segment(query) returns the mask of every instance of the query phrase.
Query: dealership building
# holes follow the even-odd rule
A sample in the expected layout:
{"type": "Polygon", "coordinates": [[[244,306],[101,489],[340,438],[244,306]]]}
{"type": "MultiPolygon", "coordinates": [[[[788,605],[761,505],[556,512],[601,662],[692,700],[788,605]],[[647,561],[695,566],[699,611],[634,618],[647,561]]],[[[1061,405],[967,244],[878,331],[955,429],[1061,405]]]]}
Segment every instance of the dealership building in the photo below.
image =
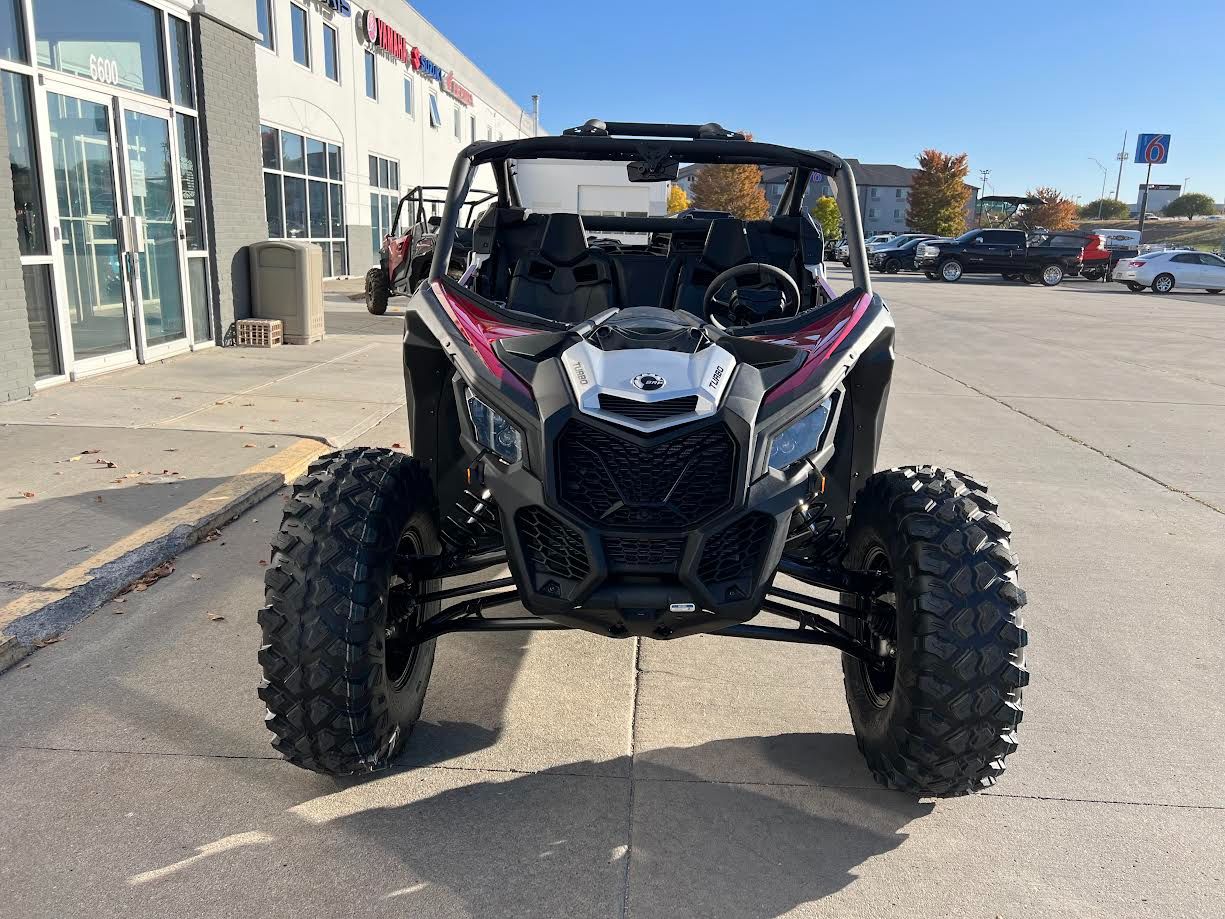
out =
{"type": "Polygon", "coordinates": [[[404,1],[381,0],[368,8],[342,0],[0,0],[0,154],[8,157],[12,181],[0,181],[0,212],[16,216],[0,222],[0,401],[28,397],[39,387],[221,344],[235,319],[250,315],[248,245],[268,237],[307,240],[321,248],[325,277],[360,275],[372,264],[401,194],[417,185],[444,185],[457,152],[473,140],[509,139],[539,133],[533,118],[404,1]]]}

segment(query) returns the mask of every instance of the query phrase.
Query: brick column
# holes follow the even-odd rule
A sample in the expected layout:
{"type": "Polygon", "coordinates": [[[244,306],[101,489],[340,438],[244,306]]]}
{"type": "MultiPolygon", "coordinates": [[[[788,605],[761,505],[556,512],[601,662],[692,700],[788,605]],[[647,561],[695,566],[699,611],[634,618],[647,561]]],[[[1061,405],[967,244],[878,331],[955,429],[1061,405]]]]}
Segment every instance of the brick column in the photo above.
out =
{"type": "Polygon", "coordinates": [[[8,139],[3,94],[0,94],[0,162],[4,167],[0,174],[0,402],[31,397],[33,392],[34,371],[24,285],[20,260],[12,183],[8,165],[8,139]]]}
{"type": "Polygon", "coordinates": [[[222,341],[235,319],[248,318],[251,314],[248,245],[268,237],[264,201],[255,44],[249,37],[202,13],[192,16],[195,46],[198,50],[196,68],[198,86],[205,202],[210,238],[210,267],[214,292],[213,317],[218,341],[222,341]]]}

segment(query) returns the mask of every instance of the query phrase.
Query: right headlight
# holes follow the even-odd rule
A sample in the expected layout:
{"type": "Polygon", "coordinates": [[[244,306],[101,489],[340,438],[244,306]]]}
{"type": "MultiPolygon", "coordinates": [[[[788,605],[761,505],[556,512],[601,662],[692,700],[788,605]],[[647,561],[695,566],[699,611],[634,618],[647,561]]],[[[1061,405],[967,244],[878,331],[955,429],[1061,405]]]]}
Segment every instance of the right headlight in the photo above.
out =
{"type": "Polygon", "coordinates": [[[470,390],[466,394],[466,402],[470,418],[474,427],[477,441],[483,446],[492,451],[508,463],[520,462],[523,455],[523,435],[515,425],[494,409],[485,403],[470,390]]]}
{"type": "Polygon", "coordinates": [[[816,451],[829,419],[833,403],[832,395],[814,409],[797,420],[777,434],[772,441],[769,459],[769,466],[776,469],[785,470],[804,459],[816,451]]]}

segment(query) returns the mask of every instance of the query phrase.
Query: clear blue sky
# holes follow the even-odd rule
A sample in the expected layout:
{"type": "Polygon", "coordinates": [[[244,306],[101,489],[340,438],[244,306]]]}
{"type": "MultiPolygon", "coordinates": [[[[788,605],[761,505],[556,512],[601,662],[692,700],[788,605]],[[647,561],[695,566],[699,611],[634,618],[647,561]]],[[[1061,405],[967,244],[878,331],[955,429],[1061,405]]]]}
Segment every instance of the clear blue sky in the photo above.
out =
{"type": "MultiPolygon", "coordinates": [[[[974,185],[980,168],[989,168],[993,192],[1017,195],[1036,185],[1051,185],[1086,202],[1100,194],[1102,175],[1088,157],[1096,157],[1109,169],[1108,194],[1114,190],[1117,153],[1126,129],[1132,155],[1136,132],[1172,133],[1169,164],[1153,168],[1153,182],[1183,183],[1221,202],[1225,191],[1225,0],[1106,0],[848,1],[788,0],[629,3],[606,0],[522,0],[518,2],[415,0],[414,5],[526,108],[533,92],[542,94],[542,123],[551,134],[592,117],[614,120],[715,122],[784,144],[829,150],[865,161],[911,165],[922,147],[969,153],[974,185]]],[[[1131,202],[1145,171],[1129,162],[1124,168],[1122,198],[1131,202]]]]}

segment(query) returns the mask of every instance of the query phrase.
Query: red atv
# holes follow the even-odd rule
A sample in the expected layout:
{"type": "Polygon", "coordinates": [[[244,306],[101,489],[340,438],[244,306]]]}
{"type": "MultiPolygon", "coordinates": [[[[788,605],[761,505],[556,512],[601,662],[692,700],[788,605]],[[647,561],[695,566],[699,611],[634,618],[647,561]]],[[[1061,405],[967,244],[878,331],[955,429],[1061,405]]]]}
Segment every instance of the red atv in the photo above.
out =
{"type": "MultiPolygon", "coordinates": [[[[368,311],[375,315],[384,315],[392,295],[411,295],[428,275],[442,210],[448,189],[443,186],[416,186],[399,201],[391,232],[384,237],[379,254],[379,265],[370,269],[365,276],[365,292],[368,311]]],[[[465,204],[461,227],[457,228],[455,245],[451,253],[449,274],[459,279],[466,268],[471,247],[472,225],[478,208],[496,198],[496,193],[472,190],[465,204]]]]}

